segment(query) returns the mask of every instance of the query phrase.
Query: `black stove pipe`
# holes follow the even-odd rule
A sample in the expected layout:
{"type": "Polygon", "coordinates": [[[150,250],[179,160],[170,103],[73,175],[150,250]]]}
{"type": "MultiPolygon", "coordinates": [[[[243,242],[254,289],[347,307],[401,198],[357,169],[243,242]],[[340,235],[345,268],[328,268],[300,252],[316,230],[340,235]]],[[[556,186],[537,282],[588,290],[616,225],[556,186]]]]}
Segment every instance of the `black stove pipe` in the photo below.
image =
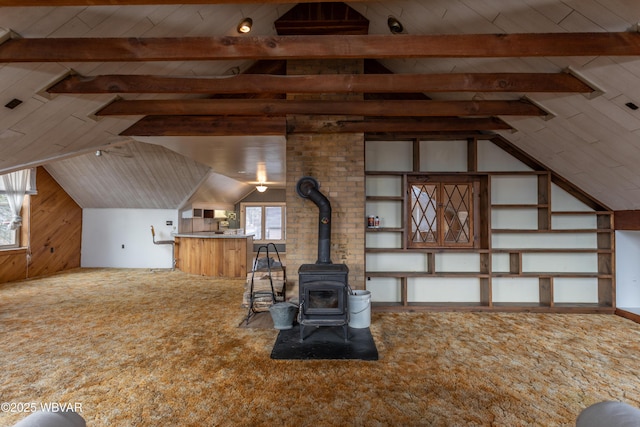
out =
{"type": "Polygon", "coordinates": [[[300,197],[307,198],[314,202],[318,206],[319,212],[318,241],[318,258],[315,264],[332,264],[330,257],[331,229],[331,206],[329,201],[319,190],[319,184],[313,177],[303,177],[298,182],[296,186],[297,193],[300,197]]]}

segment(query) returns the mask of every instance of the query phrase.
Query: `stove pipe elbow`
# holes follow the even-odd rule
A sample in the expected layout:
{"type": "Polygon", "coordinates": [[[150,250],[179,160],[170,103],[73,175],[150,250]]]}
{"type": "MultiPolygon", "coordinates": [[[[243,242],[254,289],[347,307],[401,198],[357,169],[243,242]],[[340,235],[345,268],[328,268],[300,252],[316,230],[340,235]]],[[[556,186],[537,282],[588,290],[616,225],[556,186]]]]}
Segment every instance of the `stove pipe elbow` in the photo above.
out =
{"type": "Polygon", "coordinates": [[[297,193],[300,197],[307,198],[314,202],[319,210],[318,239],[318,258],[315,264],[331,264],[330,254],[331,234],[331,206],[329,201],[319,190],[319,184],[313,177],[303,177],[298,182],[296,186],[297,193]]]}

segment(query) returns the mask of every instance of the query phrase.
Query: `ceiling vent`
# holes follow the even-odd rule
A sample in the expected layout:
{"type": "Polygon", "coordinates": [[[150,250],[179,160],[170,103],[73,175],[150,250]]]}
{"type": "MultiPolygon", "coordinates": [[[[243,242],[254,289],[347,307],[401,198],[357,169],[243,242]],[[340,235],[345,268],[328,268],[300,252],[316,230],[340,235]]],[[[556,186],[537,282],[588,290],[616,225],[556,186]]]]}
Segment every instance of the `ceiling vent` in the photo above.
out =
{"type": "Polygon", "coordinates": [[[24,102],[16,98],[15,98],[13,99],[4,106],[9,109],[14,109],[21,104],[24,102]]]}

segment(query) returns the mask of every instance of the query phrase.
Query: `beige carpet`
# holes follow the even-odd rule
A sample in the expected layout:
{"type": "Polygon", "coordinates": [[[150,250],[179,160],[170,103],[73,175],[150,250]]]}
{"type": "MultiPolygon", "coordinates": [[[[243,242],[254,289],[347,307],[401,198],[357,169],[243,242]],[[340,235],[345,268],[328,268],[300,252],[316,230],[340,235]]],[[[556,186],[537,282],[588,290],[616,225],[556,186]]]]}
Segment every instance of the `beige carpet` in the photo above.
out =
{"type": "MultiPolygon", "coordinates": [[[[89,426],[414,426],[418,425],[451,426],[570,426],[583,408],[600,400],[621,400],[640,407],[640,325],[616,316],[464,313],[373,313],[371,329],[380,355],[380,361],[271,361],[270,353],[278,332],[272,329],[238,327],[246,312],[241,307],[243,281],[216,280],[174,272],[150,272],[146,270],[80,270],[43,279],[0,285],[0,402],[9,402],[12,410],[22,403],[47,404],[55,401],[80,406],[89,426]]],[[[26,414],[1,411],[0,426],[11,425],[26,414]]]]}

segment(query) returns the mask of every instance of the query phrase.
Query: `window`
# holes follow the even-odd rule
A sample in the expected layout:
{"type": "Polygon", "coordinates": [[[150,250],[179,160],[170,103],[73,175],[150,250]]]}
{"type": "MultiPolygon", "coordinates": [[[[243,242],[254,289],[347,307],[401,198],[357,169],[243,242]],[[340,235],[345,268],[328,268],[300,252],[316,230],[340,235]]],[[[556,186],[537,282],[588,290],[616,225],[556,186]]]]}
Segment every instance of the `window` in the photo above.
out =
{"type": "Polygon", "coordinates": [[[408,248],[473,246],[474,242],[473,229],[473,184],[469,182],[458,182],[446,180],[445,182],[433,181],[426,177],[409,177],[408,187],[409,195],[408,200],[409,205],[408,210],[409,217],[407,222],[408,230],[408,248]]]}
{"type": "Polygon", "coordinates": [[[10,208],[9,203],[5,194],[0,194],[0,247],[14,247],[18,246],[18,229],[10,229],[9,225],[10,219],[14,216],[10,208]]]}
{"type": "Polygon", "coordinates": [[[254,235],[254,241],[261,242],[285,242],[285,229],[286,209],[285,204],[272,203],[268,204],[250,203],[241,203],[242,222],[245,233],[254,235]]]}
{"type": "Polygon", "coordinates": [[[0,249],[14,248],[20,246],[20,229],[23,224],[21,216],[23,203],[26,195],[30,195],[37,194],[35,181],[36,177],[35,169],[27,169],[16,171],[0,176],[0,249]]]}

